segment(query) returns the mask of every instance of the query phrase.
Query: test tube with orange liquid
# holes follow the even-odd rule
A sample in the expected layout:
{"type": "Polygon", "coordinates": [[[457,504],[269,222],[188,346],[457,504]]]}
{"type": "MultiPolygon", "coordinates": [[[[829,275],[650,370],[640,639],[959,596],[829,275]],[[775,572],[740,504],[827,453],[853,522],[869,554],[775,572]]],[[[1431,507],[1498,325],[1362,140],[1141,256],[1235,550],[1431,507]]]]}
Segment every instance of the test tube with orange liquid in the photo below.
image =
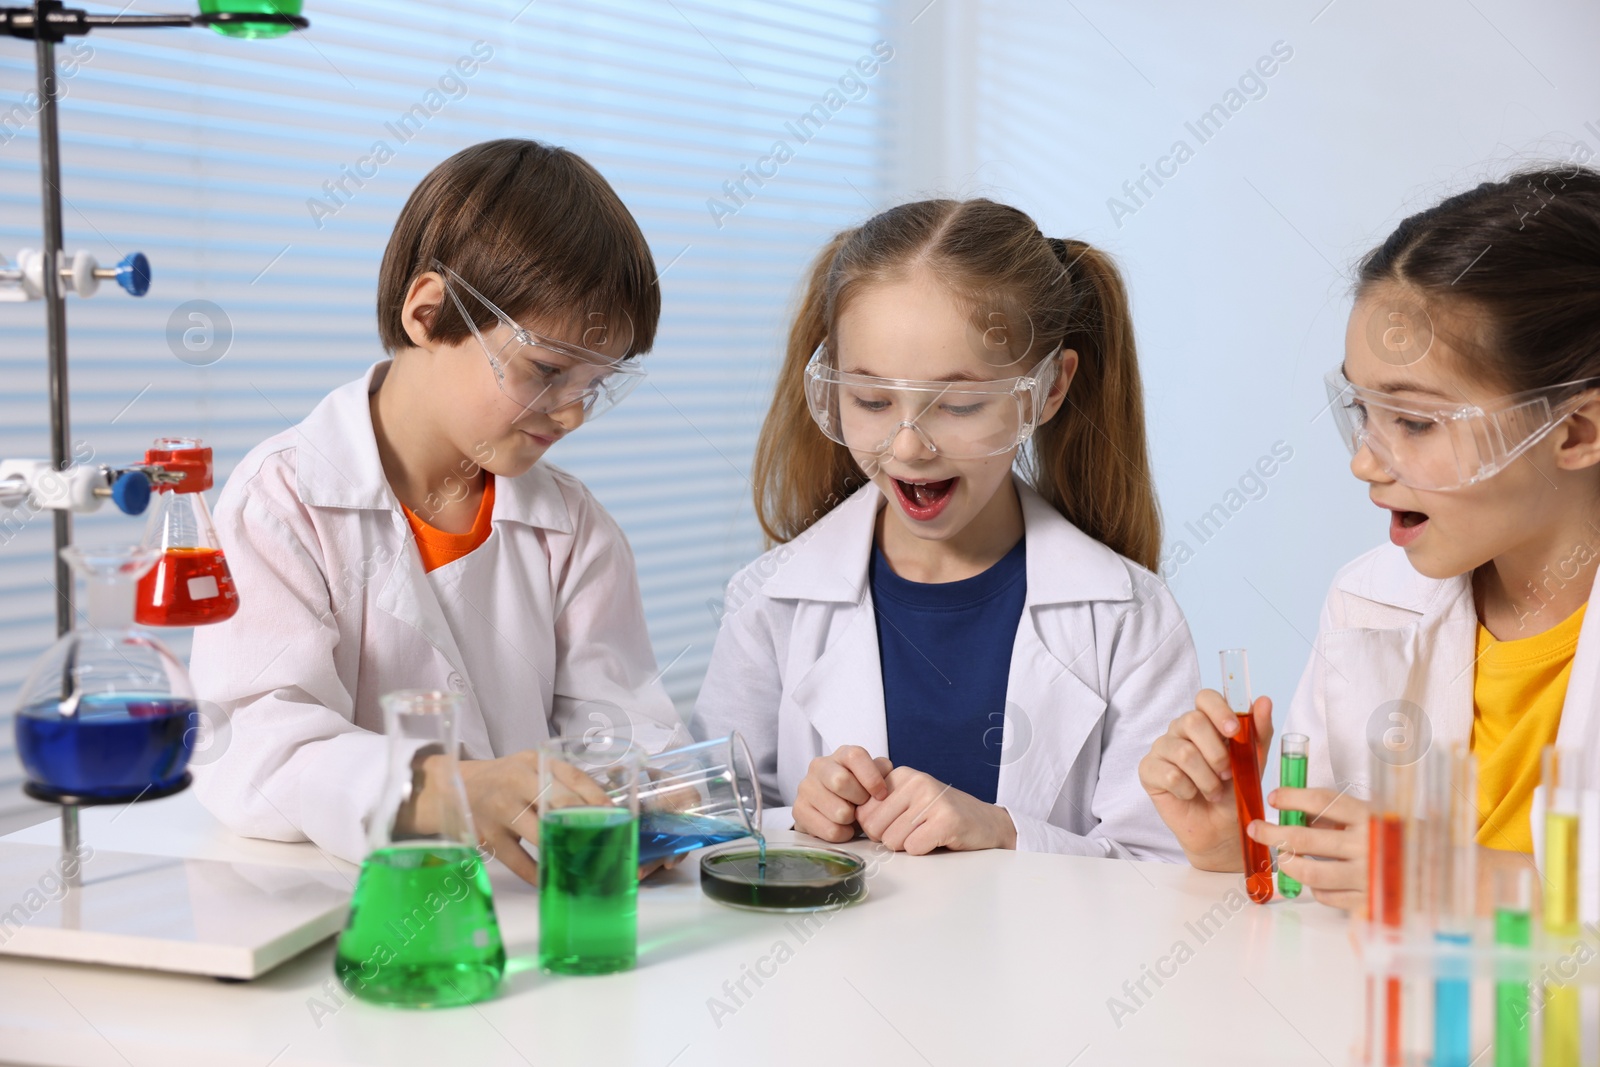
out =
{"type": "MultiPolygon", "coordinates": [[[[1372,797],[1369,818],[1368,919],[1371,937],[1401,938],[1406,902],[1405,870],[1408,829],[1415,822],[1415,762],[1393,762],[1375,749],[1372,758],[1372,797]]],[[[1405,1059],[1402,1038],[1404,990],[1400,977],[1367,978],[1367,1047],[1364,1062],[1399,1067],[1405,1059]]]]}
{"type": "Polygon", "coordinates": [[[135,620],[147,626],[194,626],[223,621],[239,610],[239,597],[219,543],[203,493],[213,485],[212,450],[193,438],[158,438],[144,459],[180,479],[156,485],[158,494],[147,525],[144,544],[162,550],[157,564],[140,580],[136,600],[135,620]]]}
{"type": "Polygon", "coordinates": [[[1270,848],[1250,837],[1248,827],[1253,820],[1266,820],[1258,752],[1258,735],[1252,713],[1247,654],[1244,649],[1231,649],[1220,652],[1224,699],[1235,715],[1238,728],[1229,741],[1229,754],[1242,852],[1244,857],[1246,890],[1251,900],[1260,905],[1273,898],[1273,866],[1270,848]]]}

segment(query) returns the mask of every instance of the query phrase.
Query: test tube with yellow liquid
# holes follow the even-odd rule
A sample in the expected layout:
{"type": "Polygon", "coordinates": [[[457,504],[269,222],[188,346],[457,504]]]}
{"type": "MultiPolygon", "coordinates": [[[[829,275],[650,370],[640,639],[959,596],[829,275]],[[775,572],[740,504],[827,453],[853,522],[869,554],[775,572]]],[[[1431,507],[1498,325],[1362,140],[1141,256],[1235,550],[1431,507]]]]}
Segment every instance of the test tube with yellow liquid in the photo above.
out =
{"type": "MultiPolygon", "coordinates": [[[[1570,952],[1580,936],[1578,901],[1579,871],[1579,813],[1581,809],[1582,773],[1578,751],[1551,745],[1543,750],[1542,777],[1546,804],[1544,834],[1543,929],[1557,951],[1570,952]]],[[[1575,985],[1548,984],[1546,992],[1542,1033],[1544,1067],[1580,1067],[1582,1052],[1579,991],[1575,985]]]]}

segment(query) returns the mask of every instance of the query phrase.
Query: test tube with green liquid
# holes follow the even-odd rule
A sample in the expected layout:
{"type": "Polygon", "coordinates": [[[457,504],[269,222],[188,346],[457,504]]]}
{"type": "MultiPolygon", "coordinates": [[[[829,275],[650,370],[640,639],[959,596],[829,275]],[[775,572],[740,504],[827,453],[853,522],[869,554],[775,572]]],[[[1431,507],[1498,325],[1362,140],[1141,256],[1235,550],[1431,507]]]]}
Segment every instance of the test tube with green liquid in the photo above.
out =
{"type": "MultiPolygon", "coordinates": [[[[1560,952],[1571,952],[1579,937],[1578,891],[1579,879],[1579,813],[1581,805],[1581,765],[1577,751],[1551,745],[1543,750],[1542,778],[1546,804],[1544,836],[1543,925],[1560,952]]],[[[1543,1016],[1543,1062],[1546,1067],[1578,1067],[1582,1058],[1579,993],[1574,985],[1547,984],[1543,1016]]]]}
{"type": "MultiPolygon", "coordinates": [[[[1531,1001],[1529,980],[1520,974],[1498,975],[1495,986],[1494,1067],[1530,1067],[1530,1019],[1531,1001]]],[[[1494,937],[1497,946],[1528,950],[1531,946],[1533,883],[1534,871],[1525,865],[1495,871],[1495,888],[1494,937]]]]}
{"type": "MultiPolygon", "coordinates": [[[[1309,738],[1302,734],[1285,734],[1282,739],[1280,749],[1280,787],[1305,788],[1307,780],[1309,738]]],[[[1298,896],[1302,888],[1300,883],[1280,869],[1278,873],[1279,890],[1285,898],[1293,898],[1298,896]]],[[[1296,810],[1284,810],[1279,812],[1279,824],[1286,826],[1305,826],[1307,822],[1306,813],[1296,810]]]]}

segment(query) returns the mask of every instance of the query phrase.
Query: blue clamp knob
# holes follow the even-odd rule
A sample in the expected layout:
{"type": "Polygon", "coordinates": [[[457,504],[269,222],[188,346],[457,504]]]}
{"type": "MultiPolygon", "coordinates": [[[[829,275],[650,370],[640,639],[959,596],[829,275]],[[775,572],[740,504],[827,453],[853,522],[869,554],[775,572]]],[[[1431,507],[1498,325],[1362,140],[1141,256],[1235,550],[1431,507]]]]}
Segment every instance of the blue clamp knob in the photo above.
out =
{"type": "Polygon", "coordinates": [[[149,261],[143,253],[135,252],[124,256],[117,265],[115,279],[124,290],[134,297],[143,297],[148,291],[151,279],[151,273],[149,261]]]}
{"type": "Polygon", "coordinates": [[[111,497],[116,506],[126,515],[140,515],[147,509],[151,495],[151,483],[146,474],[140,471],[126,471],[117,478],[111,488],[111,497]]]}

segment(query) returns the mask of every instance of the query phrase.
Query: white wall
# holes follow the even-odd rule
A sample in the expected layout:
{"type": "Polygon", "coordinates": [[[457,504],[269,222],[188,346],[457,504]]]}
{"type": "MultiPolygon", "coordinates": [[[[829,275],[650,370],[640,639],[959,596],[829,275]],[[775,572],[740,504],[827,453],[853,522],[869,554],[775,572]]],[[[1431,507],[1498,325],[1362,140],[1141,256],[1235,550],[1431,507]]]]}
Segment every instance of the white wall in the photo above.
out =
{"type": "MultiPolygon", "coordinates": [[[[1339,361],[1352,264],[1402,217],[1459,188],[1533,158],[1571,158],[1575,142],[1600,157],[1600,9],[1591,3],[1513,0],[1308,0],[1214,4],[941,0],[919,17],[900,72],[921,72],[903,127],[911,139],[937,110],[949,120],[904,148],[896,195],[954,192],[1006,200],[1033,214],[1048,235],[1081,237],[1115,253],[1130,283],[1146,381],[1157,486],[1166,519],[1172,587],[1189,616],[1207,684],[1216,684],[1218,648],[1249,647],[1256,689],[1286,705],[1306,660],[1327,583],[1337,566],[1386,538],[1387,518],[1368,503],[1327,420],[1321,375],[1339,361]],[[1206,144],[1186,128],[1281,40],[1293,54],[1206,144]],[[1294,456],[1204,544],[1186,526],[1218,502],[1280,440],[1294,456]],[[1182,139],[1194,154],[1139,205],[1121,189],[1182,139]],[[1135,210],[1115,220],[1107,201],[1116,196],[1135,210]],[[1180,540],[1194,555],[1178,566],[1180,540]]],[[[926,0],[906,0],[913,16],[926,0]]]]}

